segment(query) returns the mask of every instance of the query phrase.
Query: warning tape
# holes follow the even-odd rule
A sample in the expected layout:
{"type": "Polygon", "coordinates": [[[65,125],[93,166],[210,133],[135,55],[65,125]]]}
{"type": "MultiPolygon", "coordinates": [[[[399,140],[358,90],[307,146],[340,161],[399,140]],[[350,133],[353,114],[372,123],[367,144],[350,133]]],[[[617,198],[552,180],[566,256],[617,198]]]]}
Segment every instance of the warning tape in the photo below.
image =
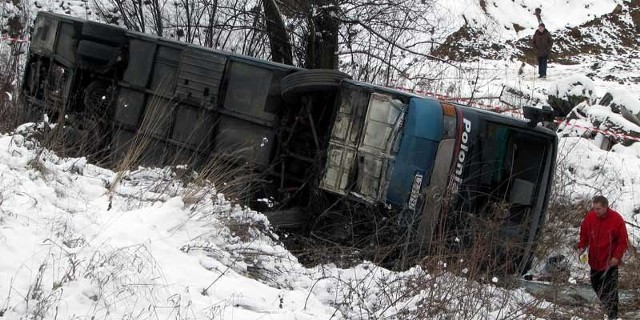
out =
{"type": "MultiPolygon", "coordinates": [[[[430,96],[443,100],[461,102],[466,102],[468,105],[477,107],[481,109],[493,111],[499,113],[505,113],[505,112],[518,114],[522,114],[522,110],[511,108],[504,108],[493,105],[475,101],[470,98],[460,98],[452,97],[428,91],[420,90],[413,90],[401,87],[394,87],[394,89],[430,96]]],[[[599,129],[600,128],[581,126],[576,124],[572,124],[567,120],[557,120],[556,124],[566,124],[576,128],[579,128],[596,132],[619,139],[624,139],[636,141],[640,141],[640,137],[635,137],[611,131],[599,129]]],[[[0,42],[27,43],[31,40],[9,37],[0,37],[0,42]]]]}
{"type": "MultiPolygon", "coordinates": [[[[468,98],[456,98],[432,92],[420,90],[413,90],[401,87],[396,87],[395,89],[406,91],[433,97],[442,100],[462,102],[466,102],[468,105],[478,107],[485,110],[488,110],[500,113],[513,113],[522,115],[522,111],[519,109],[509,108],[505,108],[480,102],[472,101],[474,99],[468,98]]],[[[640,141],[640,137],[631,136],[613,131],[600,129],[595,127],[582,126],[574,123],[570,123],[570,120],[556,120],[555,123],[559,125],[565,124],[574,128],[578,128],[592,131],[621,140],[625,140],[640,141]]]]}
{"type": "Polygon", "coordinates": [[[574,123],[570,123],[570,120],[559,120],[555,122],[560,125],[565,124],[572,127],[568,129],[575,128],[573,127],[588,130],[619,139],[625,140],[640,141],[640,137],[631,136],[624,134],[608,130],[605,130],[593,127],[582,126],[574,123]]]}
{"type": "Polygon", "coordinates": [[[5,42],[22,43],[27,43],[31,41],[27,39],[14,38],[10,37],[0,37],[0,42],[5,42]]]}
{"type": "Polygon", "coordinates": [[[518,114],[522,114],[522,111],[520,109],[512,108],[506,108],[489,104],[483,103],[484,102],[473,101],[476,99],[468,98],[462,98],[452,97],[445,95],[440,94],[433,92],[421,90],[412,90],[407,88],[399,87],[395,87],[396,90],[406,91],[428,96],[434,97],[437,99],[449,101],[462,102],[469,104],[471,106],[477,107],[481,109],[497,112],[499,113],[510,112],[518,114]]]}

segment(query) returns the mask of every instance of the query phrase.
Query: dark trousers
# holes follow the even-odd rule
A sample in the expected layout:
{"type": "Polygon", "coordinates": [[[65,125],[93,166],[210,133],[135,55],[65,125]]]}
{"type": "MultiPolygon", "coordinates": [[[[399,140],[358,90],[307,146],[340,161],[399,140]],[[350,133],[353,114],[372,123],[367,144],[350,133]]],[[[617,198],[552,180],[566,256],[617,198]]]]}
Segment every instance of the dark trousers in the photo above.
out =
{"type": "Polygon", "coordinates": [[[612,267],[605,271],[599,271],[591,270],[591,283],[593,288],[604,307],[606,313],[610,319],[616,319],[618,315],[618,303],[619,299],[617,286],[618,280],[618,267],[612,267]]]}
{"type": "Polygon", "coordinates": [[[547,63],[548,57],[546,56],[541,56],[543,57],[538,57],[539,71],[539,75],[542,77],[546,77],[547,63]]]}

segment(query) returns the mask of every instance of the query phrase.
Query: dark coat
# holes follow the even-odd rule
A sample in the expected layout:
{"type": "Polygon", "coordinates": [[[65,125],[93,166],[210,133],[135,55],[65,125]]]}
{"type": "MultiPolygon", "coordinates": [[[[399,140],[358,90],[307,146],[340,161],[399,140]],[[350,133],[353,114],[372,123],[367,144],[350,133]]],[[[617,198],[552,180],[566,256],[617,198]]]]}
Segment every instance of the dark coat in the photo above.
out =
{"type": "Polygon", "coordinates": [[[537,56],[540,57],[544,57],[549,56],[553,42],[552,38],[550,33],[545,29],[542,33],[538,29],[533,36],[531,43],[537,56]]]}

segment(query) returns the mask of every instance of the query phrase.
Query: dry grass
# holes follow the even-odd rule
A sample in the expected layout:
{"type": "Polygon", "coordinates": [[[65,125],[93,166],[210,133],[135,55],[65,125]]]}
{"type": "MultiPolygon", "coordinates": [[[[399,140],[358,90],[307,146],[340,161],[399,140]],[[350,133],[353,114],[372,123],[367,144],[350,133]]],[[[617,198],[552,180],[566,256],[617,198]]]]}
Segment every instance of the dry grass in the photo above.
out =
{"type": "Polygon", "coordinates": [[[117,174],[111,184],[111,192],[118,186],[120,182],[126,175],[128,171],[135,168],[140,165],[143,156],[148,149],[152,138],[151,134],[161,125],[164,118],[169,116],[164,112],[161,98],[155,96],[150,104],[150,112],[146,112],[143,118],[139,129],[135,134],[132,140],[126,144],[126,150],[113,150],[112,155],[114,164],[113,165],[117,174]]]}
{"type": "MultiPolygon", "coordinates": [[[[215,192],[224,194],[226,198],[246,203],[246,197],[251,193],[253,184],[257,183],[258,175],[254,170],[251,164],[247,163],[241,164],[237,161],[233,161],[235,151],[221,155],[220,153],[210,154],[207,162],[198,169],[196,174],[189,179],[187,189],[183,197],[183,201],[187,204],[196,204],[203,200],[203,197],[211,196],[206,192],[201,191],[215,189],[215,192]]],[[[193,158],[193,163],[197,160],[193,158]]]]}
{"type": "Polygon", "coordinates": [[[21,80],[22,72],[20,66],[21,61],[20,57],[17,53],[21,50],[23,44],[13,44],[10,48],[0,47],[0,132],[8,132],[14,129],[23,120],[22,106],[19,100],[19,84],[21,80]]]}
{"type": "MultiPolygon", "coordinates": [[[[118,174],[110,186],[113,190],[129,171],[143,165],[159,166],[163,165],[172,167],[175,176],[188,186],[183,198],[185,204],[190,205],[200,202],[204,197],[210,196],[211,191],[222,193],[229,199],[241,199],[249,194],[252,184],[256,183],[256,176],[251,163],[238,161],[244,149],[256,146],[237,146],[233,149],[221,150],[211,153],[211,147],[201,143],[198,147],[176,146],[164,140],[170,135],[170,128],[174,121],[178,106],[175,101],[169,100],[157,95],[153,95],[144,112],[143,117],[138,129],[132,139],[124,145],[123,150],[112,150],[110,164],[118,174]],[[158,158],[158,154],[162,154],[162,158],[158,158]]],[[[187,137],[182,137],[187,141],[196,141],[200,139],[207,142],[207,137],[199,137],[193,136],[199,131],[195,127],[187,137]]],[[[164,79],[159,86],[158,92],[168,91],[169,79],[164,79]]],[[[215,127],[217,123],[205,123],[200,125],[215,127]]]]}

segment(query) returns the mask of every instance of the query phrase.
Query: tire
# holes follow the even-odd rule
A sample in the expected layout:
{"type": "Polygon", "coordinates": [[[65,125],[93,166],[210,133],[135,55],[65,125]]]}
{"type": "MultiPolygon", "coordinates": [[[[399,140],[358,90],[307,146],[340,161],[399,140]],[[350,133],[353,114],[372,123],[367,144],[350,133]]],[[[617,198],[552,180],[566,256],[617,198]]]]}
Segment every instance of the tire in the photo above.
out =
{"type": "Polygon", "coordinates": [[[342,80],[351,78],[349,75],[337,70],[329,69],[314,69],[310,70],[302,70],[286,76],[281,80],[281,95],[286,100],[296,100],[306,94],[311,94],[321,92],[328,92],[335,91],[340,85],[342,80]]]}
{"type": "Polygon", "coordinates": [[[95,67],[107,67],[117,62],[119,54],[119,49],[109,45],[86,40],[82,40],[78,43],[77,56],[79,63],[85,67],[97,66],[95,67]]]}
{"type": "Polygon", "coordinates": [[[89,21],[84,23],[82,29],[81,38],[86,40],[90,40],[102,43],[111,44],[117,46],[121,45],[125,43],[127,39],[125,30],[118,27],[102,24],[94,22],[89,21]]]}
{"type": "MultiPolygon", "coordinates": [[[[101,118],[106,116],[113,99],[112,86],[108,82],[101,80],[95,80],[86,87],[84,94],[84,102],[85,112],[90,115],[97,116],[101,118]]],[[[109,119],[101,119],[101,121],[106,121],[109,119]]]]}

